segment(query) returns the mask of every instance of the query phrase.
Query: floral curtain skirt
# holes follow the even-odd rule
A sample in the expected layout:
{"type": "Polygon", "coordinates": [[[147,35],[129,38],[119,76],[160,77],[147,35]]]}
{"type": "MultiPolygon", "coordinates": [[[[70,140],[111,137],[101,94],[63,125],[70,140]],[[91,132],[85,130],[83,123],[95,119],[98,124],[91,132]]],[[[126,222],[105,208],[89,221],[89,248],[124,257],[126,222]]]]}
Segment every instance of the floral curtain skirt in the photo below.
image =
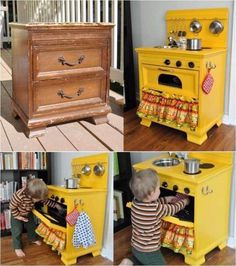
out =
{"type": "Polygon", "coordinates": [[[185,125],[189,126],[191,130],[195,130],[197,126],[198,122],[198,101],[193,98],[189,100],[184,98],[183,96],[173,94],[173,95],[158,91],[152,89],[144,88],[142,92],[142,100],[138,108],[137,112],[138,116],[142,118],[157,119],[158,121],[162,121],[168,123],[175,123],[179,127],[185,125]]]}
{"type": "Polygon", "coordinates": [[[52,246],[52,250],[57,250],[59,253],[63,251],[65,247],[66,241],[66,235],[64,232],[57,230],[53,229],[49,227],[45,224],[41,222],[37,228],[36,229],[36,233],[42,237],[45,243],[50,245],[52,246]]]}
{"type": "Polygon", "coordinates": [[[174,224],[169,222],[163,221],[162,224],[162,245],[163,247],[167,247],[171,249],[175,252],[182,252],[186,254],[191,254],[194,246],[194,229],[192,228],[182,226],[174,224]]]}

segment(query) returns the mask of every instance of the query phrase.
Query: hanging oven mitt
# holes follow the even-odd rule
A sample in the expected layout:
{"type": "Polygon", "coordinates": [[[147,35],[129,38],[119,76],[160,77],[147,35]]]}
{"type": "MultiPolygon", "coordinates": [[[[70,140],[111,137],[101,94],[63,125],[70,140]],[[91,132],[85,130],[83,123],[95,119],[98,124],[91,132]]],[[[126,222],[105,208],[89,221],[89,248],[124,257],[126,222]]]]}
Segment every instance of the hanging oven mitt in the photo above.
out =
{"type": "Polygon", "coordinates": [[[204,80],[203,81],[202,86],[202,90],[207,94],[209,94],[212,88],[214,83],[214,79],[210,72],[211,69],[208,69],[208,72],[204,80]]]}
{"type": "Polygon", "coordinates": [[[75,208],[71,212],[67,214],[66,219],[67,223],[71,226],[74,226],[76,223],[79,216],[79,212],[76,207],[75,205],[75,208]]]}
{"type": "Polygon", "coordinates": [[[96,244],[96,241],[91,222],[89,217],[84,211],[82,212],[81,212],[76,223],[73,235],[72,242],[73,246],[77,248],[79,248],[81,245],[83,248],[87,248],[91,246],[96,244]]]}

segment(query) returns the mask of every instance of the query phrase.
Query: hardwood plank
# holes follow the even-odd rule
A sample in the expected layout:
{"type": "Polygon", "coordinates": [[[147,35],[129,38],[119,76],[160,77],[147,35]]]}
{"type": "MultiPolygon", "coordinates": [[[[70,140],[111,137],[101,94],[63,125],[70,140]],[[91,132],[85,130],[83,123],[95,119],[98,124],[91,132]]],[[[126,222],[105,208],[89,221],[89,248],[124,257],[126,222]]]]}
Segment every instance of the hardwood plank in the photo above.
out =
{"type": "Polygon", "coordinates": [[[1,56],[10,69],[12,69],[12,57],[11,50],[9,49],[1,49],[1,56]]]}
{"type": "Polygon", "coordinates": [[[76,151],[76,149],[70,142],[55,125],[51,127],[47,127],[46,129],[46,133],[44,136],[38,137],[38,139],[41,144],[44,148],[45,150],[50,151],[76,151]]]}
{"type": "Polygon", "coordinates": [[[140,125],[140,118],[136,114],[136,108],[125,113],[125,133],[124,142],[125,150],[144,151],[153,151],[157,150],[164,151],[176,151],[180,150],[191,151],[234,151],[235,149],[235,131],[236,127],[222,124],[219,128],[216,126],[211,129],[208,133],[208,137],[207,141],[200,145],[195,144],[187,141],[186,135],[184,132],[154,123],[153,122],[150,128],[140,125]]]}
{"type": "Polygon", "coordinates": [[[2,123],[0,121],[0,151],[12,151],[12,149],[5,133],[2,123]]]}
{"type": "MultiPolygon", "coordinates": [[[[114,238],[114,264],[116,265],[120,263],[123,258],[126,258],[131,256],[131,236],[132,234],[131,229],[132,231],[131,226],[129,226],[115,233],[114,238]]],[[[206,255],[206,262],[202,265],[235,265],[235,250],[228,247],[227,247],[222,250],[217,249],[217,248],[213,250],[206,255]]],[[[161,248],[162,253],[165,259],[167,265],[186,265],[184,262],[184,256],[181,254],[175,253],[171,250],[167,248],[161,248]]]]}
{"type": "Polygon", "coordinates": [[[12,117],[11,110],[10,105],[11,107],[11,100],[9,96],[6,92],[2,87],[1,92],[1,120],[4,128],[7,134],[7,136],[11,144],[12,149],[15,151],[41,151],[45,150],[43,148],[37,139],[33,138],[34,139],[28,139],[23,132],[24,127],[23,123],[20,119],[18,120],[17,120],[12,117]]]}
{"type": "Polygon", "coordinates": [[[8,70],[8,66],[6,65],[2,59],[1,57],[0,60],[0,81],[12,80],[12,77],[8,70]]]}
{"type": "Polygon", "coordinates": [[[112,113],[111,113],[109,114],[108,115],[108,124],[115,128],[116,129],[122,134],[124,133],[124,121],[123,117],[116,115],[112,113]]]}
{"type": "MultiPolygon", "coordinates": [[[[27,235],[23,234],[22,238],[24,246],[24,251],[26,255],[23,259],[17,258],[12,248],[11,236],[1,238],[1,265],[65,265],[61,261],[60,257],[56,252],[51,250],[51,247],[43,242],[41,246],[36,246],[38,245],[33,244],[27,239],[27,235]]],[[[100,256],[94,257],[90,254],[83,256],[79,257],[76,265],[112,265],[112,262],[109,260],[100,256]]]]}
{"type": "Polygon", "coordinates": [[[88,130],[94,135],[96,135],[99,139],[101,141],[108,147],[112,150],[117,151],[123,151],[123,135],[108,124],[95,125],[90,123],[86,121],[81,121],[80,123],[88,130]]]}
{"type": "Polygon", "coordinates": [[[60,130],[66,137],[66,138],[70,140],[71,144],[78,150],[83,151],[103,151],[108,150],[102,143],[83,127],[77,122],[73,122],[75,123],[62,124],[57,126],[60,130]]]}

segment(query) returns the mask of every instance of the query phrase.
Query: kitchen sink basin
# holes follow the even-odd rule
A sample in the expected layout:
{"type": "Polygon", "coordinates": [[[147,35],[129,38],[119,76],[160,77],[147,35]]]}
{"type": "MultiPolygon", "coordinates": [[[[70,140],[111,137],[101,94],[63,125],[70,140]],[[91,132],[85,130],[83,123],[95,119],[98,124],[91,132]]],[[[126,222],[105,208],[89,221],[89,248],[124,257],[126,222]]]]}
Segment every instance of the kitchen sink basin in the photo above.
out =
{"type": "Polygon", "coordinates": [[[175,158],[164,158],[160,159],[153,161],[153,165],[160,167],[165,167],[174,166],[180,164],[180,160],[175,158]]]}

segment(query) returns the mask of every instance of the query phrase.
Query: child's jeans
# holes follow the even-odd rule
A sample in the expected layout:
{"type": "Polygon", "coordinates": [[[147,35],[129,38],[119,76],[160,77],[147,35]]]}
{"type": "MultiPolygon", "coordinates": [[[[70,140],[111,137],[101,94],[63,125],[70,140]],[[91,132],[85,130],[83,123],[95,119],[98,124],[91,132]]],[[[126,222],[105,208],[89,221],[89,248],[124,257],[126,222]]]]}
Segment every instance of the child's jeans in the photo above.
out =
{"type": "Polygon", "coordinates": [[[28,238],[32,241],[36,241],[38,240],[38,236],[35,232],[36,227],[37,227],[35,223],[34,218],[32,213],[30,213],[27,218],[28,218],[28,222],[26,222],[16,219],[11,215],[11,229],[13,244],[14,249],[22,249],[21,234],[22,236],[23,229],[25,226],[28,236],[28,238]]]}
{"type": "Polygon", "coordinates": [[[132,248],[132,254],[133,254],[132,258],[130,258],[134,264],[135,265],[166,265],[166,263],[162,254],[160,250],[152,252],[141,252],[137,250],[134,248],[132,248]]]}

